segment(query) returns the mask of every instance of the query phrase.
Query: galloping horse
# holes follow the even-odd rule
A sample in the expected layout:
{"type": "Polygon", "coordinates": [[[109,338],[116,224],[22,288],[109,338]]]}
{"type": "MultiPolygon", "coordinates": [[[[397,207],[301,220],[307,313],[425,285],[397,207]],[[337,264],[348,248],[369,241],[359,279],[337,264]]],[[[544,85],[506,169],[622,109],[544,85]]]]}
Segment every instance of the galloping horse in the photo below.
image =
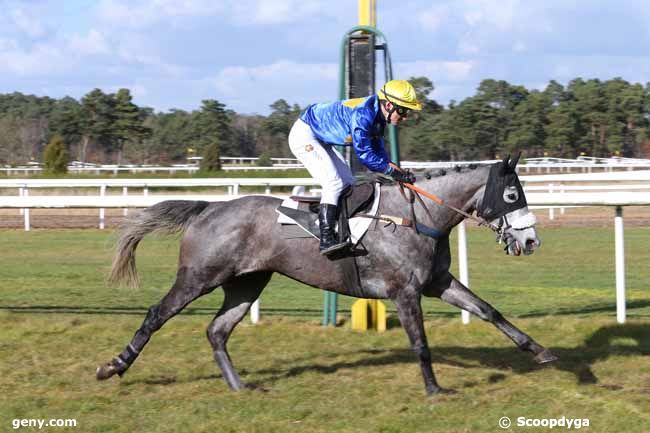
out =
{"type": "Polygon", "coordinates": [[[420,296],[437,297],[450,304],[468,311],[493,324],[513,341],[519,349],[530,352],[538,363],[554,361],[556,357],[504,318],[500,313],[458,281],[449,271],[451,260],[448,234],[452,228],[475,211],[506,243],[506,252],[511,255],[530,254],[541,245],[535,231],[535,218],[528,210],[523,190],[515,171],[516,161],[508,158],[491,166],[457,168],[446,173],[440,172],[417,184],[421,189],[437,195],[446,204],[427,210],[417,206],[410,209],[397,185],[382,187],[380,213],[429,221],[443,236],[436,239],[422,235],[412,228],[402,226],[368,231],[362,240],[367,253],[355,257],[361,289],[352,291],[343,285],[344,271],[338,260],[330,260],[320,255],[317,241],[312,238],[288,239],[282,235],[276,212],[281,200],[272,197],[249,196],[227,202],[165,201],[144,210],[128,222],[119,239],[110,280],[137,284],[135,249],[144,236],[153,232],[183,232],[176,281],[162,300],[150,308],[141,326],[125,349],[115,358],[97,369],[97,380],[124,374],[137,358],[153,334],[191,302],[221,286],[225,295],[223,305],[207,329],[207,337],[213,349],[214,358],[231,390],[240,390],[243,386],[226,349],[228,338],[267,284],[273,273],[277,272],[313,287],[359,297],[392,300],[419,361],[427,394],[444,392],[437,382],[431,364],[431,356],[423,324],[420,296]]]}

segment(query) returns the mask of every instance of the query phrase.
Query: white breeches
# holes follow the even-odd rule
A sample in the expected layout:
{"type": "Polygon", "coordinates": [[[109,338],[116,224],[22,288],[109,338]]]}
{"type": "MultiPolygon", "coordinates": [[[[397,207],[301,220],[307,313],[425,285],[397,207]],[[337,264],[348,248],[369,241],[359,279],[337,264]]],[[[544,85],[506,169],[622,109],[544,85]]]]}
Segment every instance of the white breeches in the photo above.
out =
{"type": "Polygon", "coordinates": [[[337,205],[341,192],[349,185],[354,185],[355,179],[351,170],[340,153],[333,146],[326,144],[321,144],[314,135],[309,125],[298,119],[292,127],[288,138],[290,149],[297,159],[302,163],[313,178],[321,184],[322,190],[321,203],[337,205]]]}

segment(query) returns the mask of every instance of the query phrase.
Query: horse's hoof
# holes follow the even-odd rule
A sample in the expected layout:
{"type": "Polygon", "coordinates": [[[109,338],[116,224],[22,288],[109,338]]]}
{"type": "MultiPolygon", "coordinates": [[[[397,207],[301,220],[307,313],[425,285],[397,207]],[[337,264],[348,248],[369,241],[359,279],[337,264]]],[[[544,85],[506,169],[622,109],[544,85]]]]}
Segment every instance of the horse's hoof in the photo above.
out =
{"type": "Polygon", "coordinates": [[[544,349],[543,351],[537,354],[534,358],[535,361],[539,364],[544,364],[552,362],[558,360],[558,357],[552,354],[549,349],[544,349]]]}
{"type": "Polygon", "coordinates": [[[120,366],[113,361],[112,361],[102,366],[99,366],[96,371],[96,379],[102,381],[100,380],[105,380],[111,377],[116,374],[122,375],[126,370],[126,368],[120,368],[120,366]]]}
{"type": "Polygon", "coordinates": [[[452,395],[457,394],[457,391],[453,389],[448,389],[439,387],[431,390],[428,390],[427,394],[430,395],[452,395]]]}
{"type": "Polygon", "coordinates": [[[117,371],[115,367],[109,363],[102,366],[97,367],[96,374],[96,379],[102,381],[100,380],[105,380],[111,377],[115,374],[117,373],[117,371]]]}

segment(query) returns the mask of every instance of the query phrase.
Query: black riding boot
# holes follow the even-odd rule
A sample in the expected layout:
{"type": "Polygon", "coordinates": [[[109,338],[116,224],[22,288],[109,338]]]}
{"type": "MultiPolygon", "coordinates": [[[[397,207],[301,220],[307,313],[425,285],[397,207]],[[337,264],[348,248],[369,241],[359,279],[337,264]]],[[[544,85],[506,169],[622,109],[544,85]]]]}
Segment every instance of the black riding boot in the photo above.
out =
{"type": "Polygon", "coordinates": [[[338,208],[334,205],[321,203],[319,210],[320,245],[319,249],[322,255],[328,256],[345,248],[348,246],[348,242],[340,242],[336,233],[335,227],[338,216],[338,208]]]}

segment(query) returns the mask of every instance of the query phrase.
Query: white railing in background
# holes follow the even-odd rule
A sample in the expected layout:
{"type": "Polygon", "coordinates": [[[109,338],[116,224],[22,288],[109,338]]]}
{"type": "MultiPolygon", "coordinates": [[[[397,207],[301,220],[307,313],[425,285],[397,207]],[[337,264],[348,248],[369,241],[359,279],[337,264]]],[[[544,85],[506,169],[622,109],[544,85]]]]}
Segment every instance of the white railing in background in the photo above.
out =
{"type": "MultiPolygon", "coordinates": [[[[552,171],[589,173],[602,171],[611,172],[623,170],[631,171],[637,169],[650,170],[650,160],[646,159],[626,158],[597,158],[584,156],[572,159],[545,157],[541,158],[528,158],[522,161],[518,167],[519,173],[543,172],[548,173],[552,171]]],[[[187,164],[174,164],[170,166],[138,165],[99,165],[90,163],[74,162],[69,165],[68,169],[70,173],[85,174],[111,174],[116,175],[120,173],[165,173],[174,174],[178,172],[197,173],[199,169],[198,162],[202,157],[190,157],[187,164]]],[[[227,171],[246,170],[283,170],[304,168],[296,158],[271,158],[272,167],[256,166],[260,158],[254,157],[221,157],[223,170],[227,171]]],[[[401,167],[417,170],[422,169],[450,168],[456,165],[476,164],[480,165],[494,163],[496,161],[401,161],[401,167]]],[[[0,172],[9,175],[23,175],[38,174],[42,171],[39,163],[31,163],[25,166],[15,167],[0,167],[0,172]]]]}
{"type": "MultiPolygon", "coordinates": [[[[19,207],[24,218],[25,231],[30,229],[30,208],[99,208],[99,228],[104,229],[104,209],[113,207],[124,208],[125,216],[129,207],[146,207],[156,203],[156,199],[149,196],[149,189],[154,188],[176,188],[209,187],[224,188],[228,195],[222,198],[226,200],[239,195],[241,186],[265,187],[264,195],[270,195],[272,187],[305,186],[317,187],[318,183],[310,178],[188,178],[184,179],[8,179],[0,180],[0,188],[16,188],[19,196],[0,196],[0,207],[19,207]],[[30,196],[29,189],[53,189],[71,188],[99,188],[99,196],[30,196]],[[128,188],[142,190],[142,196],[128,196],[128,188]],[[120,188],[121,196],[106,194],[108,188],[120,188]],[[15,206],[19,201],[25,205],[15,206]],[[142,201],[138,198],[148,197],[142,201]],[[117,207],[116,202],[123,203],[117,207]],[[100,202],[104,204],[98,206],[100,202]]],[[[203,200],[221,200],[222,194],[201,195],[203,200]]],[[[176,199],[192,199],[197,200],[202,198],[182,198],[187,196],[182,195],[176,199]]]]}
{"type": "Polygon", "coordinates": [[[269,188],[275,186],[293,186],[297,185],[310,186],[319,184],[311,178],[174,178],[128,179],[114,178],[112,179],[0,179],[0,188],[70,188],[99,187],[104,186],[113,188],[118,187],[152,188],[157,187],[167,188],[176,187],[232,187],[234,195],[240,186],[264,186],[269,188]]]}
{"type": "MultiPolygon", "coordinates": [[[[527,195],[532,192],[539,191],[545,191],[549,193],[557,193],[561,194],[573,192],[600,191],[650,191],[650,170],[644,171],[630,171],[595,173],[584,173],[541,175],[520,176],[523,185],[527,195]]],[[[549,217],[552,221],[555,217],[555,206],[544,206],[548,208],[549,217]]],[[[565,208],[561,206],[560,210],[561,214],[565,214],[565,208]]]]}
{"type": "MultiPolygon", "coordinates": [[[[111,174],[116,175],[120,173],[163,173],[174,174],[178,172],[186,172],[190,174],[197,173],[200,169],[199,162],[202,157],[189,157],[188,161],[194,161],[194,163],[179,164],[173,164],[169,166],[127,164],[127,165],[104,164],[102,165],[75,161],[68,165],[68,172],[76,174],[111,174]]],[[[260,158],[252,157],[221,157],[222,167],[223,171],[274,170],[299,169],[304,167],[296,158],[270,158],[272,166],[256,166],[260,158]]],[[[8,175],[32,175],[39,174],[43,171],[40,163],[31,163],[25,166],[13,167],[0,167],[0,173],[3,172],[8,175]]]]}

